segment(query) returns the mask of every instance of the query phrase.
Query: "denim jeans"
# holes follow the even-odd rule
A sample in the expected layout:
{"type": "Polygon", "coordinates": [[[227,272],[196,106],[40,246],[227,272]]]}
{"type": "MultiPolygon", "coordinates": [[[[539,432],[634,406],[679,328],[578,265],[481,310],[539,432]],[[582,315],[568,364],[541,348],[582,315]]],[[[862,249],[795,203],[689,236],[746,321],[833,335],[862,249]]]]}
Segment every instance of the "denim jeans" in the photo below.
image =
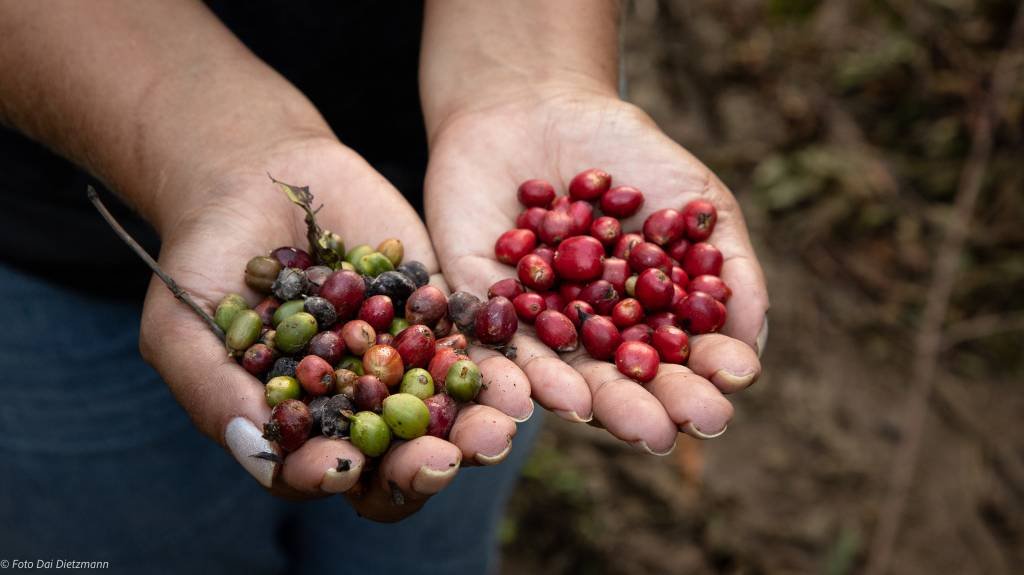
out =
{"type": "Polygon", "coordinates": [[[286,502],[270,496],[221,448],[195,430],[158,375],[139,358],[138,347],[139,306],[121,301],[87,296],[0,265],[0,297],[5,311],[0,329],[0,560],[44,560],[107,561],[113,573],[399,573],[406,575],[437,573],[485,573],[496,568],[497,525],[540,421],[521,425],[509,460],[492,468],[464,469],[450,487],[427,503],[421,512],[398,524],[378,524],[357,517],[341,497],[307,502],[286,502]]]}

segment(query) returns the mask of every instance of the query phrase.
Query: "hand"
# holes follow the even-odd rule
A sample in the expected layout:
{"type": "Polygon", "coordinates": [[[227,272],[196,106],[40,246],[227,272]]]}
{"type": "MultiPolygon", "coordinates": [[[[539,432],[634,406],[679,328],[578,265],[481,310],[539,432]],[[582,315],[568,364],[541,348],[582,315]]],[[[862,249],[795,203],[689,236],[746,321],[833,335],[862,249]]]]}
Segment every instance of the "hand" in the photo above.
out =
{"type": "Polygon", "coordinates": [[[493,101],[478,99],[468,108],[444,118],[433,132],[426,188],[427,219],[444,274],[453,289],[484,294],[491,282],[516,275],[514,269],[494,260],[494,241],[503,231],[513,228],[516,215],[522,210],[514,193],[521,181],[542,177],[564,191],[575,173],[594,166],[609,171],[615,184],[631,184],[644,192],[646,199],[642,212],[624,222],[623,231],[639,229],[647,215],[659,208],[677,208],[697,197],[707,198],[718,207],[719,220],[711,240],[726,257],[722,277],[733,289],[723,333],[692,337],[689,367],[663,364],[656,379],[642,387],[621,375],[613,364],[590,359],[583,350],[560,357],[538,340],[523,323],[513,343],[518,347],[517,365],[530,379],[535,400],[570,421],[596,421],[618,438],[658,455],[671,451],[678,429],[698,438],[714,437],[724,432],[734,410],[723,394],[739,391],[754,382],[761,371],[756,351],[764,346],[768,301],[764,280],[736,200],[709,169],[661,132],[652,120],[635,107],[599,91],[534,88],[526,94],[507,93],[493,101]]]}
{"type": "MultiPolygon", "coordinates": [[[[141,327],[141,350],[144,358],[156,368],[201,431],[226,446],[245,468],[276,495],[304,498],[347,492],[352,503],[363,516],[385,521],[397,520],[419,509],[429,497],[451,483],[462,462],[497,463],[507,454],[515,427],[512,420],[482,405],[459,413],[452,434],[453,443],[429,436],[395,444],[374,468],[349,441],[316,437],[285,458],[284,466],[251,456],[275,448],[260,435],[270,413],[261,383],[227,355],[222,345],[203,322],[154,277],[147,295],[141,327]],[[395,497],[394,487],[402,491],[402,498],[395,497]]],[[[302,214],[267,177],[268,172],[282,181],[309,186],[317,202],[325,204],[317,217],[322,226],[340,234],[350,246],[396,236],[404,242],[407,260],[420,260],[434,273],[438,266],[423,224],[397,191],[358,156],[332,139],[303,139],[278,144],[254,154],[211,163],[207,170],[180,170],[169,175],[170,182],[160,197],[162,206],[175,205],[173,213],[162,212],[158,219],[163,238],[159,265],[211,313],[222,295],[236,291],[254,305],[262,297],[246,287],[242,274],[247,261],[280,245],[308,246],[302,214]]]]}

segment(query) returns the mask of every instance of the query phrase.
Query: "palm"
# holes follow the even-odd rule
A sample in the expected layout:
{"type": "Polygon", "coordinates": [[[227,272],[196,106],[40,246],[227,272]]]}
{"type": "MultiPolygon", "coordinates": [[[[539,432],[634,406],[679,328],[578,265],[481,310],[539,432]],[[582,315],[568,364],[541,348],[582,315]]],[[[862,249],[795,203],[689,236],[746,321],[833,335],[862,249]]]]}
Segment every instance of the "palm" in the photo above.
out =
{"type": "MultiPolygon", "coordinates": [[[[261,297],[244,285],[242,270],[250,257],[283,245],[304,246],[307,242],[301,212],[267,179],[266,170],[283,181],[311,187],[317,201],[325,204],[318,216],[321,225],[341,234],[350,244],[375,243],[387,237],[401,237],[406,247],[406,258],[422,261],[432,272],[438,269],[423,223],[395,190],[356,155],[335,144],[296,147],[283,154],[273,155],[266,164],[237,170],[233,176],[223,177],[197,205],[165,234],[160,260],[162,267],[209,310],[225,293],[242,293],[252,303],[261,297]]],[[[151,285],[145,307],[141,334],[143,351],[202,430],[220,442],[227,424],[240,414],[258,426],[270,418],[261,383],[226,356],[221,346],[201,321],[175,299],[158,281],[151,285]]],[[[498,447],[457,445],[432,437],[424,437],[393,447],[380,466],[374,468],[375,478],[363,478],[362,497],[353,502],[365,516],[386,520],[397,519],[419,508],[427,497],[451,481],[464,454],[473,458],[476,448],[500,451],[508,446],[505,436],[498,447]],[[392,505],[390,489],[394,484],[406,493],[404,506],[392,505]]],[[[304,497],[347,491],[358,483],[365,462],[363,455],[348,442],[315,438],[287,456],[284,467],[276,474],[272,463],[247,457],[251,452],[274,449],[256,436],[237,458],[266,485],[272,476],[275,493],[304,497]],[[324,474],[341,460],[352,462],[348,470],[324,474]]],[[[462,427],[482,424],[463,417],[462,427]]],[[[497,424],[514,427],[510,421],[497,420],[497,424]]]]}
{"type": "Polygon", "coordinates": [[[674,443],[677,428],[702,437],[723,431],[733,411],[722,395],[751,383],[760,367],[752,350],[767,306],[760,269],[755,261],[736,202],[707,168],[670,140],[633,107],[611,99],[585,98],[548,100],[532,106],[507,106],[485,110],[452,121],[435,140],[427,179],[428,221],[445,276],[452,288],[484,293],[493,281],[514,275],[514,270],[493,260],[493,243],[500,233],[514,226],[514,219],[521,209],[514,194],[518,183],[530,178],[545,178],[564,190],[575,172],[598,166],[612,174],[614,182],[632,185],[645,192],[646,202],[642,212],[623,223],[626,230],[638,229],[648,213],[663,207],[678,207],[701,194],[719,206],[719,225],[712,239],[727,257],[723,277],[735,290],[725,331],[738,339],[716,334],[694,338],[689,369],[665,364],[654,381],[642,387],[620,376],[613,365],[588,359],[582,351],[559,358],[524,329],[517,339],[520,365],[530,378],[537,401],[567,418],[587,420],[592,415],[615,436],[656,453],[666,453],[674,443]]]}

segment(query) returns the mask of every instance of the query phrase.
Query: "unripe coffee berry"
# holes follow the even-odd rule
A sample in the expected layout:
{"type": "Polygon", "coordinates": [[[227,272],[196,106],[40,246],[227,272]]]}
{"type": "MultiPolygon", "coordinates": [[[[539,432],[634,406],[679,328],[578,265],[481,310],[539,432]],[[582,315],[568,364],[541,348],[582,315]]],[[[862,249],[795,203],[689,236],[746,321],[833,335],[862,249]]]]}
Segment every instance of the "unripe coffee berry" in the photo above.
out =
{"type": "Polygon", "coordinates": [[[273,407],[286,400],[291,399],[297,399],[301,394],[301,388],[299,382],[294,377],[282,376],[274,377],[268,381],[265,387],[265,395],[268,406],[273,407]]]}
{"type": "Polygon", "coordinates": [[[402,379],[399,389],[400,393],[413,395],[424,401],[435,393],[433,379],[429,372],[425,369],[416,367],[406,372],[402,379]]]}
{"type": "Polygon", "coordinates": [[[378,246],[376,251],[386,257],[394,267],[400,265],[404,256],[404,247],[401,241],[396,238],[389,238],[382,241],[378,246]]]}
{"type": "Polygon", "coordinates": [[[249,305],[243,297],[237,294],[228,294],[221,299],[215,311],[214,321],[224,332],[228,331],[234,319],[239,312],[249,309],[249,305]]]}
{"type": "Polygon", "coordinates": [[[450,366],[445,378],[445,392],[458,401],[465,402],[472,401],[478,394],[482,385],[482,376],[478,366],[469,359],[461,359],[450,366]]]}
{"type": "Polygon", "coordinates": [[[353,445],[366,455],[370,457],[378,457],[387,451],[391,441],[391,431],[386,422],[376,413],[363,411],[355,414],[351,417],[350,434],[350,439],[353,445]]]}
{"type": "Polygon", "coordinates": [[[225,340],[228,350],[233,354],[240,355],[257,341],[260,335],[263,326],[261,317],[255,311],[246,309],[240,311],[235,315],[227,332],[225,340]]]}
{"type": "Polygon", "coordinates": [[[317,323],[313,316],[305,312],[299,312],[288,317],[277,326],[275,338],[275,347],[283,353],[290,354],[299,352],[309,341],[317,331],[317,323]]]}
{"type": "Polygon", "coordinates": [[[265,294],[270,293],[273,284],[282,269],[281,263],[274,258],[263,256],[258,256],[249,260],[246,266],[244,278],[246,285],[258,292],[265,294]]]}
{"type": "Polygon", "coordinates": [[[425,434],[429,423],[430,416],[428,408],[420,398],[408,393],[399,393],[387,397],[383,403],[382,417],[395,436],[404,439],[414,439],[425,434]]]}
{"type": "Polygon", "coordinates": [[[301,299],[297,299],[281,303],[274,313],[271,320],[274,327],[278,326],[282,321],[288,317],[304,310],[305,302],[301,299]]]}

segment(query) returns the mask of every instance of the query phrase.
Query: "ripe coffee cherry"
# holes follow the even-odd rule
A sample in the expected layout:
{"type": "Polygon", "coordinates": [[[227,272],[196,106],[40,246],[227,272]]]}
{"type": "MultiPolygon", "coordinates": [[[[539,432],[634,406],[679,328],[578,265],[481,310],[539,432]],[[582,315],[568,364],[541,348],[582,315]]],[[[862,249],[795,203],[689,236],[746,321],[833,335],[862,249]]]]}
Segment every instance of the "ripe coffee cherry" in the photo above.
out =
{"type": "MultiPolygon", "coordinates": [[[[273,326],[273,316],[281,304],[280,300],[272,296],[267,296],[255,307],[253,309],[260,317],[264,326],[273,326]]],[[[222,309],[218,306],[218,312],[222,309]]],[[[229,322],[227,327],[231,327],[229,322]]],[[[221,325],[219,321],[217,325],[221,325]]]]}
{"type": "Polygon", "coordinates": [[[669,275],[672,282],[680,286],[681,288],[686,289],[689,283],[689,278],[685,271],[679,265],[673,265],[669,271],[669,275]]]}
{"type": "Polygon", "coordinates": [[[658,311],[666,309],[671,305],[673,294],[673,283],[665,273],[655,268],[648,268],[639,274],[635,287],[635,297],[647,311],[658,311]]]}
{"type": "Polygon", "coordinates": [[[627,233],[620,237],[613,249],[612,255],[616,258],[627,260],[633,248],[638,245],[644,242],[644,238],[642,235],[635,233],[627,233]]]}
{"type": "Polygon", "coordinates": [[[685,223],[680,212],[672,209],[661,209],[651,214],[645,221],[643,227],[644,237],[650,242],[660,245],[664,245],[669,243],[682,237],[685,231],[685,223]]]}
{"type": "Polygon", "coordinates": [[[685,223],[685,236],[691,240],[699,242],[707,239],[713,232],[717,219],[717,211],[713,204],[706,200],[695,200],[688,203],[683,209],[683,216],[685,223]]]}
{"type": "Polygon", "coordinates": [[[549,347],[558,352],[570,352],[578,348],[578,334],[572,322],[564,314],[549,309],[540,313],[535,322],[538,338],[549,347]]]}
{"type": "Polygon", "coordinates": [[[468,341],[466,335],[461,333],[456,333],[437,340],[435,344],[435,352],[443,348],[447,348],[459,350],[464,350],[468,348],[468,341]]]}
{"type": "Polygon", "coordinates": [[[536,248],[532,253],[540,257],[550,265],[553,266],[554,262],[554,250],[546,245],[541,245],[536,248]]]}
{"type": "Polygon", "coordinates": [[[579,293],[583,290],[584,284],[569,282],[561,282],[558,287],[558,292],[564,302],[579,299],[579,293]]]}
{"type": "Polygon", "coordinates": [[[300,249],[286,246],[277,248],[271,252],[271,256],[279,262],[283,268],[296,268],[303,270],[313,265],[313,260],[309,253],[300,249]]]}
{"type": "Polygon", "coordinates": [[[551,288],[555,280],[555,272],[551,265],[539,256],[535,254],[529,254],[521,259],[517,266],[517,274],[519,279],[525,286],[537,291],[545,291],[551,288]]]}
{"type": "Polygon", "coordinates": [[[447,313],[448,302],[446,297],[440,289],[432,285],[427,285],[419,288],[410,295],[405,306],[405,319],[411,324],[420,324],[432,327],[447,313]]]}
{"type": "Polygon", "coordinates": [[[617,219],[607,216],[602,216],[595,219],[591,225],[589,231],[590,235],[599,241],[607,248],[613,247],[622,234],[621,225],[617,219]]]}
{"type": "Polygon", "coordinates": [[[505,278],[494,283],[488,290],[487,297],[490,298],[501,296],[513,301],[517,296],[525,292],[525,290],[521,282],[514,278],[505,278]]]}
{"type": "Polygon", "coordinates": [[[394,339],[393,347],[398,350],[403,365],[406,369],[413,368],[426,368],[435,352],[436,337],[426,325],[413,325],[403,331],[394,339]]]}
{"type": "Polygon", "coordinates": [[[719,277],[711,275],[702,275],[696,277],[689,282],[688,288],[690,292],[701,292],[706,293],[722,303],[727,303],[732,294],[731,290],[727,284],[719,277]]]}
{"type": "Polygon", "coordinates": [[[687,250],[682,261],[682,267],[691,278],[703,275],[720,276],[723,263],[723,256],[719,250],[711,244],[704,242],[700,242],[691,245],[687,250]]]}
{"type": "Polygon", "coordinates": [[[515,222],[517,228],[529,230],[538,235],[541,223],[548,210],[537,207],[532,207],[525,210],[518,215],[515,222]]]}
{"type": "Polygon", "coordinates": [[[277,442],[283,451],[288,452],[294,451],[301,447],[309,437],[312,427],[312,416],[306,404],[294,399],[287,399],[276,405],[272,411],[269,423],[265,424],[263,436],[268,440],[277,442]]]}
{"type": "Polygon", "coordinates": [[[640,210],[644,203],[644,196],[638,189],[628,186],[619,186],[608,190],[601,198],[600,203],[600,207],[603,213],[616,218],[625,219],[635,214],[640,210]]]}
{"type": "Polygon", "coordinates": [[[685,238],[680,238],[665,245],[665,250],[668,256],[677,262],[681,262],[683,260],[685,253],[691,243],[685,238]]]}
{"type": "Polygon", "coordinates": [[[565,305],[563,312],[565,316],[569,318],[572,323],[578,330],[581,326],[583,317],[589,315],[595,315],[594,308],[587,302],[580,300],[574,300],[565,305]]]}
{"type": "Polygon", "coordinates": [[[476,337],[483,343],[489,345],[503,345],[509,342],[518,328],[518,321],[514,307],[511,301],[504,297],[498,296],[488,300],[482,307],[476,318],[474,329],[476,337]]]}
{"type": "Polygon", "coordinates": [[[667,311],[659,312],[651,315],[646,318],[646,323],[651,329],[655,330],[663,326],[678,326],[678,318],[674,313],[667,311]]]}
{"type": "Polygon", "coordinates": [[[720,329],[725,322],[727,313],[724,305],[706,293],[700,292],[692,292],[685,297],[673,308],[682,327],[691,334],[699,334],[715,332],[720,329]]]}
{"type": "Polygon", "coordinates": [[[446,379],[449,368],[458,361],[466,358],[467,356],[451,348],[443,348],[436,351],[428,366],[428,369],[434,381],[435,389],[438,393],[444,392],[446,385],[446,379]]]}
{"type": "Polygon", "coordinates": [[[658,352],[650,345],[636,341],[624,341],[615,352],[615,360],[616,366],[621,373],[634,380],[643,383],[650,381],[657,375],[659,360],[658,352]]]}
{"type": "Polygon", "coordinates": [[[356,407],[360,410],[378,412],[381,410],[383,401],[389,394],[387,387],[380,379],[373,375],[367,374],[357,378],[354,385],[353,394],[353,401],[356,407]]]}
{"type": "Polygon", "coordinates": [[[358,319],[365,321],[377,332],[386,332],[395,316],[394,307],[391,298],[385,295],[373,295],[365,300],[360,307],[358,314],[358,319]]]}
{"type": "Polygon", "coordinates": [[[550,291],[548,292],[542,292],[540,295],[544,298],[546,309],[560,310],[564,308],[567,300],[557,292],[550,291]]]}
{"type": "Polygon", "coordinates": [[[395,348],[387,345],[374,345],[363,354],[362,362],[365,373],[374,375],[383,383],[390,388],[398,385],[404,373],[404,368],[401,356],[395,348]]]}
{"type": "Polygon", "coordinates": [[[662,362],[679,364],[681,365],[685,364],[689,356],[689,339],[686,333],[682,330],[674,326],[666,326],[658,327],[653,333],[652,338],[651,345],[657,350],[662,362]]]}
{"type": "Polygon", "coordinates": [[[628,262],[630,267],[634,272],[639,273],[648,268],[656,268],[666,272],[670,270],[669,258],[659,246],[653,243],[645,242],[635,246],[629,254],[628,262]]]}
{"type": "Polygon", "coordinates": [[[625,294],[625,283],[631,273],[627,261],[617,258],[608,258],[604,261],[601,279],[608,281],[616,290],[621,296],[625,294]]]}
{"type": "Polygon", "coordinates": [[[643,321],[645,316],[643,308],[639,301],[633,298],[628,298],[622,300],[615,305],[612,312],[612,320],[617,327],[622,328],[626,328],[639,323],[643,321]]]}
{"type": "Polygon", "coordinates": [[[343,325],[340,334],[345,344],[345,346],[352,354],[360,356],[364,354],[369,348],[375,344],[376,338],[376,332],[370,324],[361,320],[352,320],[343,325]]]}
{"type": "Polygon", "coordinates": [[[576,236],[564,240],[555,252],[554,261],[554,268],[560,278],[565,280],[585,282],[599,278],[602,272],[602,267],[605,251],[601,243],[595,238],[588,236],[576,236]]]}
{"type": "Polygon", "coordinates": [[[517,190],[517,197],[520,203],[527,207],[536,207],[545,208],[549,207],[554,200],[556,195],[554,187],[547,181],[540,179],[530,179],[522,183],[517,190]]]}
{"type": "Polygon", "coordinates": [[[457,414],[457,402],[445,393],[438,393],[424,400],[429,412],[430,420],[425,434],[443,439],[447,439],[457,414]]]}
{"type": "Polygon", "coordinates": [[[579,294],[579,298],[591,304],[597,313],[601,315],[610,315],[615,304],[619,302],[620,296],[610,282],[603,280],[597,280],[587,285],[579,294]]]}
{"type": "Polygon", "coordinates": [[[270,369],[274,362],[274,352],[267,345],[260,343],[256,343],[248,348],[244,353],[242,366],[251,374],[259,378],[270,369]]]}
{"type": "Polygon", "coordinates": [[[532,324],[539,313],[547,309],[545,301],[540,294],[532,293],[522,293],[515,297],[512,301],[519,319],[527,323],[532,324]]]}
{"type": "Polygon", "coordinates": [[[395,336],[390,333],[385,331],[386,332],[378,332],[375,340],[375,344],[380,345],[386,345],[393,346],[395,340],[395,336]]]}
{"type": "Polygon", "coordinates": [[[590,203],[583,201],[571,202],[568,212],[572,220],[572,225],[570,235],[580,235],[588,233],[593,221],[593,207],[590,203]]]}
{"type": "Polygon", "coordinates": [[[624,329],[621,333],[623,341],[636,341],[644,343],[650,343],[653,335],[653,329],[649,326],[645,324],[637,324],[624,329]]]}
{"type": "Polygon", "coordinates": [[[307,394],[314,396],[325,395],[334,389],[335,384],[333,367],[321,357],[314,355],[306,355],[299,363],[296,369],[296,377],[307,394]]]}
{"type": "Polygon", "coordinates": [[[599,199],[604,193],[608,191],[611,185],[611,176],[602,170],[593,168],[582,171],[574,176],[569,185],[569,196],[574,200],[594,201],[599,199]]]}
{"type": "Polygon", "coordinates": [[[308,346],[308,353],[320,357],[328,363],[334,365],[340,360],[346,349],[342,338],[338,332],[332,331],[323,331],[313,336],[310,340],[308,346]]]}
{"type": "Polygon", "coordinates": [[[687,292],[682,288],[681,288],[679,284],[673,283],[673,295],[671,303],[671,307],[673,307],[684,297],[685,297],[687,292]]]}
{"type": "Polygon", "coordinates": [[[572,216],[566,211],[552,209],[545,214],[541,222],[538,235],[542,241],[550,245],[556,245],[572,234],[574,222],[572,216]]]}
{"type": "Polygon", "coordinates": [[[553,202],[550,209],[554,211],[558,211],[567,212],[572,201],[569,196],[558,196],[553,202]]]}
{"type": "MultiPolygon", "coordinates": [[[[334,306],[337,317],[341,322],[353,317],[362,304],[366,290],[366,286],[361,276],[353,271],[340,270],[335,272],[326,278],[319,292],[319,296],[327,300],[334,306]]],[[[383,274],[374,281],[382,279],[383,274]]]]}
{"type": "Polygon", "coordinates": [[[318,295],[320,287],[326,279],[334,270],[327,266],[311,266],[305,270],[306,277],[308,284],[306,294],[312,296],[318,295]]]}
{"type": "Polygon", "coordinates": [[[495,254],[498,261],[510,265],[515,265],[521,258],[535,249],[537,241],[536,233],[527,229],[513,229],[505,232],[499,236],[495,243],[495,254]]]}
{"type": "Polygon", "coordinates": [[[612,357],[622,341],[619,331],[612,321],[605,317],[594,315],[583,315],[580,333],[580,338],[589,355],[595,359],[604,361],[612,357]]]}
{"type": "Polygon", "coordinates": [[[453,327],[453,322],[446,316],[444,316],[437,321],[433,329],[435,337],[439,338],[447,336],[450,334],[453,327]]]}

